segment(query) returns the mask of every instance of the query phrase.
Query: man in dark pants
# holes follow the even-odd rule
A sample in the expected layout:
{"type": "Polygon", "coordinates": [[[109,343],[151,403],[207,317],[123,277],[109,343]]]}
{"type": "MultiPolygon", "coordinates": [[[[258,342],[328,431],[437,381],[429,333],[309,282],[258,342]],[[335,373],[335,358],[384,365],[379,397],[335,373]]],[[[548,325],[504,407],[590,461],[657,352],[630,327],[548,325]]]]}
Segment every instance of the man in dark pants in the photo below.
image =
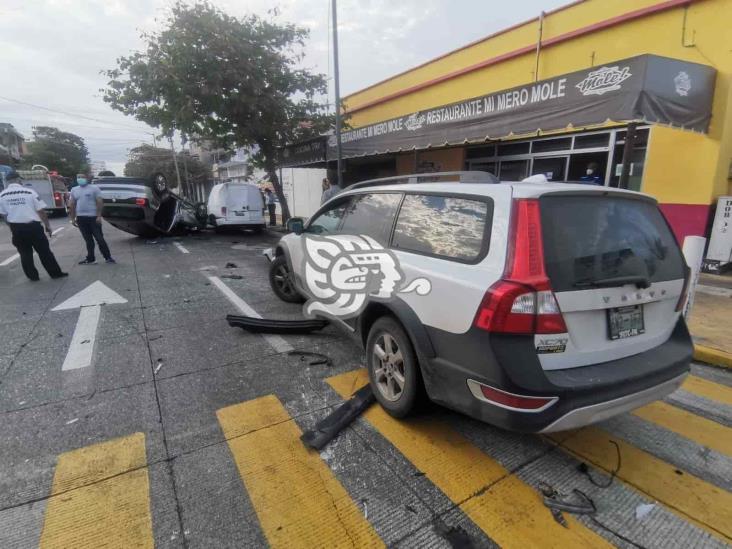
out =
{"type": "Polygon", "coordinates": [[[71,222],[78,227],[86,243],[87,257],[78,264],[83,265],[96,264],[95,253],[95,240],[106,262],[112,264],[116,263],[111,254],[102,232],[102,219],[101,215],[103,204],[100,187],[90,185],[85,175],[81,174],[76,176],[78,185],[71,190],[69,202],[71,222]]]}
{"type": "Polygon", "coordinates": [[[271,189],[267,188],[265,191],[265,198],[267,207],[269,214],[269,222],[270,226],[276,226],[276,213],[275,215],[276,207],[275,196],[271,189]]]}
{"type": "Polygon", "coordinates": [[[49,237],[52,231],[45,210],[46,205],[39,199],[38,195],[33,189],[24,187],[19,184],[20,178],[19,173],[12,171],[6,177],[7,188],[0,193],[0,215],[6,216],[12,235],[12,242],[18,251],[22,267],[25,274],[31,281],[39,281],[39,274],[33,259],[33,249],[38,254],[42,264],[51,278],[61,278],[69,275],[62,271],[55,257],[50,249],[49,243],[43,230],[42,222],[49,237]]]}

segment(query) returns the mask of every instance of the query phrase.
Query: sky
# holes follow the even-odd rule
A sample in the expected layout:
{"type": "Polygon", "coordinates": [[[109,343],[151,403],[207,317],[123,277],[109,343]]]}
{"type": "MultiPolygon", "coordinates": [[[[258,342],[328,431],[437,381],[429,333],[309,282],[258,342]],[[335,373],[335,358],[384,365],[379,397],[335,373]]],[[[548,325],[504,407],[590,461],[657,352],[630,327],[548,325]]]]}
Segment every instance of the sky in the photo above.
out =
{"type": "MultiPolygon", "coordinates": [[[[121,173],[129,149],[143,142],[151,143],[155,129],[113,110],[103,102],[100,90],[108,81],[100,71],[114,68],[118,57],[127,55],[145,46],[139,34],[162,28],[172,0],[1,0],[0,12],[0,122],[10,122],[29,140],[34,125],[49,125],[81,135],[87,143],[92,161],[104,161],[109,169],[121,173]]],[[[338,0],[338,18],[341,95],[346,95],[477,39],[565,4],[569,0],[523,0],[509,3],[492,0],[338,0]]],[[[212,0],[213,4],[232,15],[257,14],[264,17],[275,4],[280,12],[274,17],[281,22],[293,22],[310,30],[310,37],[306,44],[304,66],[332,77],[330,38],[330,0],[212,0]]],[[[330,86],[332,104],[333,88],[331,77],[330,86]]]]}

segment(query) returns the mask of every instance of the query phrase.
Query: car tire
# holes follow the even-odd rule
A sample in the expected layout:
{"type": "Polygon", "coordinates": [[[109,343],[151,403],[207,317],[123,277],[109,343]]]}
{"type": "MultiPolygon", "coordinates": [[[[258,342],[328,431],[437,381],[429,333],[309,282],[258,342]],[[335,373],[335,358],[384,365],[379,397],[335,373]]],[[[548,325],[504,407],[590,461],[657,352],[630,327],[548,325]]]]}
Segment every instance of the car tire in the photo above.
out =
{"type": "Polygon", "coordinates": [[[420,399],[421,375],[417,358],[410,340],[403,328],[393,317],[385,316],[376,320],[369,331],[366,346],[367,367],[371,387],[378,402],[392,417],[403,418],[416,411],[420,399]]]}
{"type": "Polygon", "coordinates": [[[274,259],[270,265],[269,276],[270,285],[275,294],[283,301],[290,303],[301,303],[304,301],[302,297],[296,289],[292,279],[292,272],[285,256],[281,255],[274,259]]]}

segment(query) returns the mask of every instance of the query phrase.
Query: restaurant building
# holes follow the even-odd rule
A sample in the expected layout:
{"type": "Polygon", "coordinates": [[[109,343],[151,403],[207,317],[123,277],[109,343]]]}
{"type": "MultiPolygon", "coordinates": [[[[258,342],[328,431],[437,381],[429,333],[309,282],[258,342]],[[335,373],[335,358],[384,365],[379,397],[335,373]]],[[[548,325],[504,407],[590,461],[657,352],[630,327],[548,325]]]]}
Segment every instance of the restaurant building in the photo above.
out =
{"type": "MultiPolygon", "coordinates": [[[[342,133],[345,183],[371,178],[433,171],[486,170],[509,182],[540,173],[552,181],[584,181],[642,191],[656,197],[679,239],[689,235],[707,236],[716,198],[730,193],[732,149],[732,115],[730,111],[732,63],[729,23],[732,19],[731,0],[581,0],[479,40],[343,98],[349,129],[342,133]]],[[[292,145],[282,150],[282,167],[334,167],[335,139],[331,136],[292,145]]]]}

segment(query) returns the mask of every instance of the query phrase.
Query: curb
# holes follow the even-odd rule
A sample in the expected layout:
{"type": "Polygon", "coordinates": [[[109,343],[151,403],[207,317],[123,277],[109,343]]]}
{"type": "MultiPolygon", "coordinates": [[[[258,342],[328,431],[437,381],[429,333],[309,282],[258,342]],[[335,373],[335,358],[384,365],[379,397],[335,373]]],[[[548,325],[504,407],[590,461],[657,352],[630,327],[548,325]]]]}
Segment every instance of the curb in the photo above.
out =
{"type": "Polygon", "coordinates": [[[732,368],[732,354],[709,347],[698,345],[694,345],[694,349],[693,358],[696,360],[717,366],[721,366],[727,368],[732,368]]]}

